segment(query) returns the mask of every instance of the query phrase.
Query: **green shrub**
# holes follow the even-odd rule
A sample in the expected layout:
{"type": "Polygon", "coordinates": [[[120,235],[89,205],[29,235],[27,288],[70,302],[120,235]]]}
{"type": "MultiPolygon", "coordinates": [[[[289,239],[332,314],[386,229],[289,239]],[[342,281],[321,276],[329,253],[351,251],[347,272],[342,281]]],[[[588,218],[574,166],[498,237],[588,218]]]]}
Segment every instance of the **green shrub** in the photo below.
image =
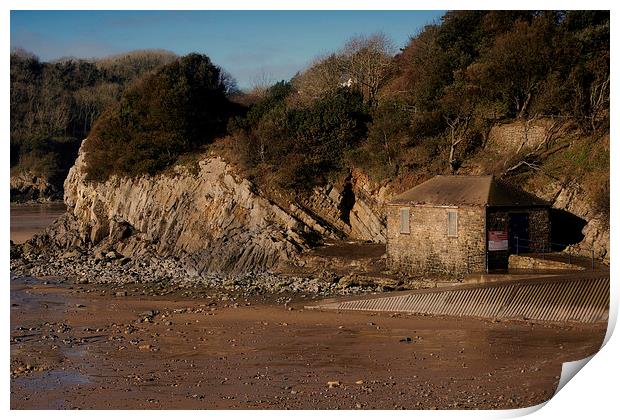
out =
{"type": "Polygon", "coordinates": [[[119,104],[109,109],[98,119],[85,144],[87,175],[90,180],[102,181],[114,174],[133,176],[156,173],[173,164],[180,155],[210,142],[223,133],[230,115],[234,112],[235,108],[226,98],[226,88],[222,82],[221,71],[206,55],[191,54],[162,67],[157,71],[132,84],[124,93],[119,104]]]}
{"type": "Polygon", "coordinates": [[[281,82],[271,87],[264,98],[251,107],[244,118],[238,118],[229,124],[229,129],[234,139],[234,151],[244,157],[240,160],[250,172],[262,172],[268,167],[276,184],[283,189],[298,191],[304,191],[322,183],[344,168],[343,156],[349,150],[357,146],[366,134],[366,124],[369,120],[368,111],[360,92],[346,88],[338,89],[333,93],[326,94],[313,102],[294,105],[290,105],[287,100],[293,93],[290,84],[281,82]]]}

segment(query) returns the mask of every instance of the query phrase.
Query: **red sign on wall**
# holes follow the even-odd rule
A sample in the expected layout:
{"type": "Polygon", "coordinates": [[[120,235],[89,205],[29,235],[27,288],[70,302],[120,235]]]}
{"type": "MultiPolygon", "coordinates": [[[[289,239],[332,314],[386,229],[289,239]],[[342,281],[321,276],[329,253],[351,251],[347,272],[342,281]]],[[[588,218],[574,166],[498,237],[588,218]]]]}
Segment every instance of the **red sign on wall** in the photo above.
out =
{"type": "Polygon", "coordinates": [[[505,231],[488,231],[488,251],[501,251],[508,250],[508,233],[505,231]]]}

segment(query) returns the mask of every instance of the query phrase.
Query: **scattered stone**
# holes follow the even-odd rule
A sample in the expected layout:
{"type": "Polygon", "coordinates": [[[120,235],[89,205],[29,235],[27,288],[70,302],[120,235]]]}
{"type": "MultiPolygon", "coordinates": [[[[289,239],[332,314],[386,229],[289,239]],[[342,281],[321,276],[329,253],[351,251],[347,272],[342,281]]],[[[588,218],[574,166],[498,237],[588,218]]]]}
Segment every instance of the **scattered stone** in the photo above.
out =
{"type": "Polygon", "coordinates": [[[81,254],[76,250],[72,250],[64,253],[60,256],[60,259],[72,259],[77,257],[81,254]]]}
{"type": "Polygon", "coordinates": [[[142,318],[150,318],[155,316],[158,311],[154,310],[149,310],[139,313],[139,317],[142,318]]]}
{"type": "Polygon", "coordinates": [[[123,256],[119,254],[112,250],[106,253],[105,256],[108,259],[116,259],[121,257],[123,256]]]}

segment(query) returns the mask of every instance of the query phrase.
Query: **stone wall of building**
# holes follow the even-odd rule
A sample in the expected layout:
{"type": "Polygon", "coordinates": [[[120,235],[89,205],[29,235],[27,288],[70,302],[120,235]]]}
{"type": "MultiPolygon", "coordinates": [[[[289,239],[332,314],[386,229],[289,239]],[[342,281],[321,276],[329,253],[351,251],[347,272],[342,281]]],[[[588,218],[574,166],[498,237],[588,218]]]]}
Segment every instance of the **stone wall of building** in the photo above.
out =
{"type": "Polygon", "coordinates": [[[447,273],[452,275],[459,276],[472,272],[481,271],[485,269],[485,227],[486,209],[482,207],[443,207],[387,205],[387,248],[388,266],[393,270],[411,274],[434,273],[447,273]],[[410,234],[400,234],[400,216],[399,212],[401,208],[409,208],[410,216],[410,234]],[[450,210],[458,212],[457,237],[448,237],[448,214],[450,210]]]}

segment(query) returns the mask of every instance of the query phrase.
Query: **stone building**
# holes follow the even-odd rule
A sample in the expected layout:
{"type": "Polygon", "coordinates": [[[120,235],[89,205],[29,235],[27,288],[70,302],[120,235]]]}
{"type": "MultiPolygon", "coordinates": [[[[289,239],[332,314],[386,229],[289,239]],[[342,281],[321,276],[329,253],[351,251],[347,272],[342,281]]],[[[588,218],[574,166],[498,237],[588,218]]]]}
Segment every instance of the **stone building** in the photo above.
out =
{"type": "Polygon", "coordinates": [[[434,272],[462,275],[468,273],[507,268],[509,254],[537,250],[549,241],[550,228],[549,217],[549,203],[492,176],[443,176],[439,175],[395,197],[387,206],[387,254],[389,267],[393,270],[412,274],[434,272]]]}

